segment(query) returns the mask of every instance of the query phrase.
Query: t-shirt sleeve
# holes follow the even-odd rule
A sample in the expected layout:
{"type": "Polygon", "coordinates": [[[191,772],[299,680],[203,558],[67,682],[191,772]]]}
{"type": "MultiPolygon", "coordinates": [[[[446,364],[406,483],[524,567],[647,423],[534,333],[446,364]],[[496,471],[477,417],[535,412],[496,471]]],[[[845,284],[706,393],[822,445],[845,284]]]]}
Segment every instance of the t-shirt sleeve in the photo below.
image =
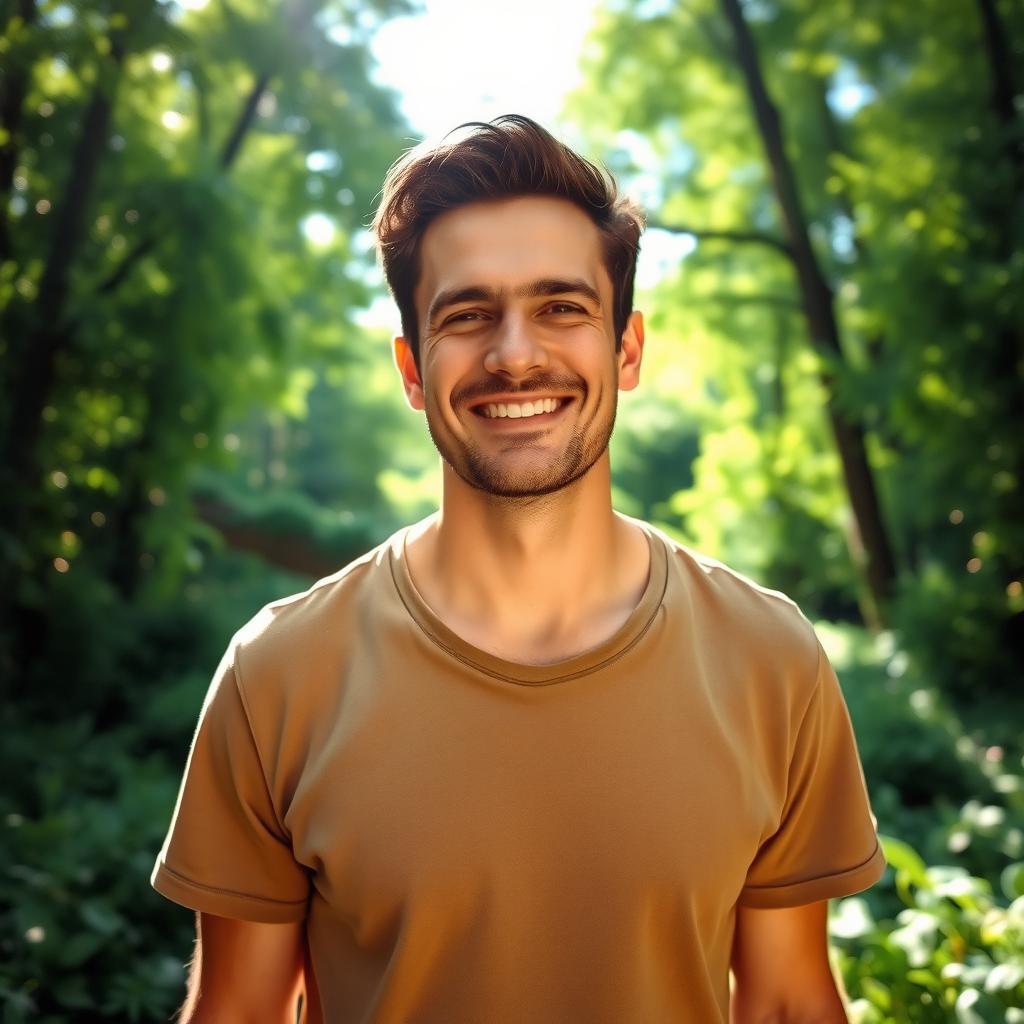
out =
{"type": "Polygon", "coordinates": [[[273,923],[300,920],[305,916],[310,881],[304,868],[294,859],[289,836],[275,809],[241,693],[234,653],[230,647],[217,669],[204,703],[186,766],[170,828],[150,879],[154,888],[164,896],[194,910],[242,920],[273,923]]]}
{"type": "Polygon", "coordinates": [[[816,685],[799,727],[790,761],[785,802],[778,830],[763,841],[749,869],[738,903],[743,906],[765,908],[794,906],[857,893],[872,886],[883,874],[886,864],[878,839],[850,718],[836,675],[819,643],[816,685]]]}

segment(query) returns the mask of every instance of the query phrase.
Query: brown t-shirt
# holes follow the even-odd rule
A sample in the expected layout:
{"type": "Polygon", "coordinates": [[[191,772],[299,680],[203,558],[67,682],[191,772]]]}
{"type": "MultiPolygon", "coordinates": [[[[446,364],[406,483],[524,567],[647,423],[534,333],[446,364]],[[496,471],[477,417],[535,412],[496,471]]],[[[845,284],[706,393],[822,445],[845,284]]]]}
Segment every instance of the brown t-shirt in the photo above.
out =
{"type": "Polygon", "coordinates": [[[809,624],[792,603],[642,524],[651,545],[651,572],[639,605],[613,637],[584,654],[546,666],[524,666],[481,651],[448,630],[413,587],[404,558],[404,531],[302,594],[271,603],[236,634],[213,679],[192,747],[173,823],[151,878],[156,890],[190,909],[262,923],[305,920],[313,980],[310,1020],[344,1024],[639,1024],[727,1022],[729,961],[737,906],[786,907],[855,893],[876,883],[884,869],[850,721],[836,678],[809,624]]]}

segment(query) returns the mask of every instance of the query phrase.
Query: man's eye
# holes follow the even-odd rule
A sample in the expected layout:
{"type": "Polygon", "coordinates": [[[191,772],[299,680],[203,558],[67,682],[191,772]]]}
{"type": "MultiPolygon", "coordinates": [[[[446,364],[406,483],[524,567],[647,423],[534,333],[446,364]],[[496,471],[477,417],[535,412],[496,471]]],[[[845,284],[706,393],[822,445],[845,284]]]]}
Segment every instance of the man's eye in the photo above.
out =
{"type": "Polygon", "coordinates": [[[547,307],[548,312],[559,313],[580,313],[584,311],[576,304],[562,302],[553,303],[547,307]]]}
{"type": "Polygon", "coordinates": [[[459,322],[463,322],[481,319],[483,315],[478,311],[468,310],[451,315],[444,323],[449,324],[459,322]]]}

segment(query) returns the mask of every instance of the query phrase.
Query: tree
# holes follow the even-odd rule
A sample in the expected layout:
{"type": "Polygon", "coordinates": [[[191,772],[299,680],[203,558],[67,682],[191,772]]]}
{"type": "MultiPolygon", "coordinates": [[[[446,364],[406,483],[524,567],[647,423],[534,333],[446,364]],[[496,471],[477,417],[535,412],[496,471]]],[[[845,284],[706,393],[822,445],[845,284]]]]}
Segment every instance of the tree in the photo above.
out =
{"type": "MultiPolygon", "coordinates": [[[[955,689],[999,689],[1020,646],[1024,554],[1020,415],[1021,363],[1021,120],[1014,79],[1024,32],[1019,8],[974,0],[906,6],[845,0],[754,3],[696,0],[682,5],[645,5],[606,12],[596,35],[589,80],[574,104],[597,150],[619,146],[618,170],[644,176],[656,225],[692,232],[697,248],[658,293],[676,330],[704,330],[755,376],[740,385],[757,398],[745,414],[755,421],[779,403],[756,380],[770,370],[777,331],[813,342],[816,357],[808,363],[791,344],[776,382],[789,394],[813,371],[822,375],[825,405],[842,458],[844,490],[857,516],[876,599],[886,600],[885,533],[901,571],[888,612],[920,657],[955,689]],[[887,529],[864,528],[872,519],[847,450],[844,425],[864,437],[861,475],[869,468],[887,529]],[[785,308],[795,300],[803,312],[801,325],[785,308]]],[[[677,503],[694,524],[714,435],[705,431],[695,493],[677,503]]],[[[782,416],[817,448],[820,432],[790,399],[782,416]]],[[[771,443],[763,425],[726,457],[771,443]]],[[[769,576],[778,547],[763,562],[769,576]]],[[[770,487],[789,486],[776,471],[770,487]]],[[[751,524],[760,514],[747,500],[751,524]]]]}
{"type": "Polygon", "coordinates": [[[194,467],[214,456],[223,422],[257,401],[271,408],[313,385],[303,361],[345,361],[345,344],[361,336],[352,315],[370,296],[364,250],[356,245],[386,167],[399,147],[401,126],[391,94],[370,82],[367,40],[380,19],[403,9],[399,1],[365,4],[357,11],[337,2],[223,2],[189,10],[158,0],[50,7],[24,1],[3,7],[4,72],[0,85],[0,187],[12,196],[0,211],[0,335],[3,339],[2,407],[2,555],[7,629],[4,674],[11,676],[53,642],[46,594],[71,570],[87,592],[90,577],[132,601],[147,577],[179,573],[196,527],[189,496],[194,467]],[[302,226],[311,223],[322,230],[315,240],[302,226]]]}

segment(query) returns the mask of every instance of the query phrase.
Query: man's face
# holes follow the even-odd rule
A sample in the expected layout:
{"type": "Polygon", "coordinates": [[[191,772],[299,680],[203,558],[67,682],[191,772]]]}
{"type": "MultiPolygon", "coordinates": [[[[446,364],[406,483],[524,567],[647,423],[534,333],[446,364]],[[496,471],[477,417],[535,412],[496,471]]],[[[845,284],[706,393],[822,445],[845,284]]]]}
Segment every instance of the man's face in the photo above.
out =
{"type": "Polygon", "coordinates": [[[542,495],[561,489],[584,475],[605,452],[615,419],[618,389],[636,386],[643,330],[638,313],[631,318],[620,353],[615,352],[612,285],[603,263],[599,232],[588,216],[568,201],[543,196],[473,203],[441,215],[425,232],[421,247],[421,277],[414,296],[421,330],[419,373],[403,339],[396,341],[396,354],[411,405],[425,410],[429,432],[442,457],[467,484],[495,496],[518,497],[542,495]]]}

